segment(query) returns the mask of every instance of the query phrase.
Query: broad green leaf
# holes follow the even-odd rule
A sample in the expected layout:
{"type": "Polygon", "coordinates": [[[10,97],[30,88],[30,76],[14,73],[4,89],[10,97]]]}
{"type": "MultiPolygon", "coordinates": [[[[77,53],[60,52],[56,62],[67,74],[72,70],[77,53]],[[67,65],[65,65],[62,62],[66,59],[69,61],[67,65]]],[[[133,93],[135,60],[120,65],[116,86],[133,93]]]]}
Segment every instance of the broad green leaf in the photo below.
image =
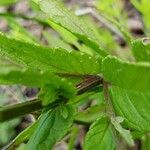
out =
{"type": "Polygon", "coordinates": [[[148,63],[132,63],[123,61],[117,58],[112,56],[109,56],[105,58],[102,63],[102,69],[103,75],[105,80],[116,86],[126,89],[135,91],[144,92],[149,92],[150,90],[150,64],[148,63]]]}
{"type": "Polygon", "coordinates": [[[144,44],[144,41],[142,40],[136,40],[132,42],[132,51],[134,56],[136,60],[136,61],[145,62],[143,61],[150,62],[150,44],[144,44]]]}
{"type": "Polygon", "coordinates": [[[114,140],[113,137],[112,131],[110,127],[110,121],[109,123],[108,118],[101,118],[97,120],[91,125],[91,126],[86,136],[84,146],[84,150],[114,150],[115,146],[114,140]]]}
{"type": "Polygon", "coordinates": [[[124,121],[126,126],[134,131],[135,130],[142,132],[150,131],[150,105],[149,101],[150,97],[150,93],[132,92],[134,91],[125,90],[118,87],[114,87],[114,85],[111,89],[111,97],[113,105],[117,115],[120,116],[121,116],[126,119],[124,121]]]}
{"type": "Polygon", "coordinates": [[[26,150],[51,150],[55,143],[62,139],[66,134],[68,130],[71,126],[73,122],[73,120],[74,110],[72,106],[68,105],[67,105],[63,107],[68,111],[68,115],[67,118],[64,118],[62,114],[61,116],[61,109],[65,109],[61,107],[54,108],[53,110],[48,110],[44,112],[43,112],[38,121],[38,126],[35,130],[35,131],[31,137],[28,143],[27,144],[26,150]]]}
{"type": "Polygon", "coordinates": [[[123,128],[120,123],[122,123],[124,119],[121,117],[112,118],[114,117],[111,118],[111,123],[113,124],[115,128],[120,134],[124,139],[130,147],[134,146],[134,141],[131,134],[129,130],[123,128]]]}
{"type": "Polygon", "coordinates": [[[70,11],[65,8],[60,1],[56,0],[42,0],[44,1],[32,0],[39,4],[40,7],[42,11],[46,14],[48,19],[53,22],[59,25],[69,31],[77,37],[83,41],[90,47],[95,51],[97,52],[103,57],[107,55],[105,51],[104,51],[100,48],[98,40],[97,40],[95,35],[93,33],[91,29],[87,27],[85,23],[76,16],[70,11]]]}
{"type": "Polygon", "coordinates": [[[85,74],[95,74],[100,73],[101,69],[101,58],[99,57],[92,57],[84,53],[73,51],[75,52],[69,52],[65,50],[61,49],[52,49],[40,46],[33,44],[23,42],[13,39],[7,37],[2,34],[0,34],[0,57],[7,57],[15,62],[19,63],[28,68],[30,68],[36,70],[46,71],[51,72],[64,73],[85,74]]]}

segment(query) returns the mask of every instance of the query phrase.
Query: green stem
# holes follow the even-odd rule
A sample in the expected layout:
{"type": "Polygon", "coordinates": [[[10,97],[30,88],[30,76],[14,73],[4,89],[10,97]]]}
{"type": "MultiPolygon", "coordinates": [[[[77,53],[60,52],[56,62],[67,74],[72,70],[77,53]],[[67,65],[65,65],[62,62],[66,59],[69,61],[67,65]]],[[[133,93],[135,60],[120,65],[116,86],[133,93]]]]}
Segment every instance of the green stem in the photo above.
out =
{"type": "Polygon", "coordinates": [[[21,103],[13,105],[0,108],[0,122],[1,122],[17,117],[27,114],[31,112],[33,112],[41,109],[42,108],[40,100],[36,99],[34,100],[28,101],[21,103]]]}

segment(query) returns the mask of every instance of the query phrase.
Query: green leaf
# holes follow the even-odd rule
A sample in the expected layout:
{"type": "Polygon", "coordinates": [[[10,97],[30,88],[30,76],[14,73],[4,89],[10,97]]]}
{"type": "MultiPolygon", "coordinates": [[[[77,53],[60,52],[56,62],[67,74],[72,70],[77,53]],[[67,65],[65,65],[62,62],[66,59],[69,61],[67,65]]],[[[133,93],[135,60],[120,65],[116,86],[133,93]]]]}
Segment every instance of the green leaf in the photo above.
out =
{"type": "Polygon", "coordinates": [[[67,113],[69,113],[66,107],[64,106],[66,105],[60,105],[61,109],[60,114],[61,112],[61,116],[65,119],[67,118],[69,114],[67,113]]]}
{"type": "Polygon", "coordinates": [[[122,117],[125,118],[124,123],[127,127],[133,130],[138,130],[136,131],[143,132],[150,131],[150,124],[149,126],[150,120],[150,105],[149,101],[150,97],[150,93],[146,93],[136,92],[125,90],[118,87],[114,87],[114,85],[111,89],[111,97],[114,108],[117,115],[122,117]]]}
{"type": "Polygon", "coordinates": [[[105,58],[102,63],[102,70],[104,78],[104,79],[112,84],[125,89],[142,92],[149,92],[150,90],[150,64],[148,63],[132,63],[123,61],[112,56],[109,56],[105,58]]]}
{"type": "Polygon", "coordinates": [[[132,51],[134,56],[136,60],[137,61],[141,61],[142,62],[147,61],[145,62],[150,62],[150,44],[144,44],[144,41],[142,40],[136,40],[132,42],[132,51]]]}
{"type": "Polygon", "coordinates": [[[115,146],[113,137],[112,132],[110,126],[110,121],[109,123],[108,118],[101,118],[97,120],[91,125],[91,126],[86,136],[84,146],[84,150],[114,150],[115,146]]]}
{"type": "Polygon", "coordinates": [[[91,29],[87,27],[85,23],[76,16],[70,11],[65,8],[62,4],[62,3],[57,0],[42,0],[44,1],[32,0],[39,4],[40,7],[42,11],[46,14],[48,19],[53,22],[59,25],[69,31],[77,37],[83,41],[90,47],[97,52],[103,57],[104,57],[107,55],[105,51],[104,51],[100,48],[98,40],[97,40],[95,35],[93,33],[91,29]]]}
{"type": "Polygon", "coordinates": [[[47,150],[52,149],[55,143],[62,139],[64,137],[68,130],[71,126],[73,122],[73,118],[74,110],[72,106],[68,105],[64,106],[68,112],[68,114],[67,118],[64,118],[61,114],[60,112],[62,111],[61,108],[63,107],[58,107],[52,110],[48,110],[44,112],[43,113],[40,117],[38,121],[38,126],[35,130],[35,131],[31,137],[28,143],[27,144],[26,150],[39,150],[37,149],[43,150],[47,150]]]}
{"type": "Polygon", "coordinates": [[[11,141],[7,147],[7,149],[13,149],[15,144],[15,148],[16,147],[22,143],[28,140],[29,140],[29,139],[33,133],[37,126],[37,120],[36,122],[32,124],[32,125],[28,127],[24,130],[18,135],[15,137],[16,138],[12,140],[12,143],[11,141]]]}
{"type": "Polygon", "coordinates": [[[120,123],[122,123],[124,119],[121,117],[117,117],[115,118],[111,118],[111,122],[114,126],[115,128],[125,140],[130,147],[134,146],[134,141],[131,134],[129,130],[123,128],[120,123]]]}
{"type": "Polygon", "coordinates": [[[64,73],[85,74],[95,74],[100,73],[101,69],[101,58],[99,57],[90,56],[84,53],[78,52],[69,52],[65,50],[61,49],[52,49],[33,44],[28,43],[9,38],[1,34],[0,35],[0,57],[4,57],[4,56],[12,60],[17,63],[21,64],[25,67],[30,68],[34,70],[38,70],[51,72],[58,73],[64,73]]]}
{"type": "MultiPolygon", "coordinates": [[[[66,79],[62,79],[58,78],[58,80],[54,80],[54,82],[50,82],[42,87],[40,92],[39,95],[39,99],[43,100],[42,101],[42,105],[45,106],[56,100],[61,97],[67,99],[67,100],[70,99],[74,98],[76,94],[76,90],[72,83],[68,82],[66,79]]],[[[52,78],[51,79],[52,81],[52,78]]]]}
{"type": "Polygon", "coordinates": [[[58,99],[59,94],[58,96],[56,90],[56,87],[51,86],[47,86],[47,85],[43,87],[42,88],[40,92],[38,97],[40,97],[38,98],[42,100],[42,105],[45,106],[54,101],[57,99],[58,99]]]}

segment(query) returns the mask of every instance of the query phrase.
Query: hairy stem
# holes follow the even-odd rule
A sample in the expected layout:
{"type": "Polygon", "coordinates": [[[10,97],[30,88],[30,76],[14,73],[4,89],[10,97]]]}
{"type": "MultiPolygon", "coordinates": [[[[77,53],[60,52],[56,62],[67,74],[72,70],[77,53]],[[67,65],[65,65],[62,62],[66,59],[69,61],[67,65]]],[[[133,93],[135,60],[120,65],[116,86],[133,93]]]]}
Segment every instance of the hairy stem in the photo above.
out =
{"type": "MultiPolygon", "coordinates": [[[[104,97],[106,104],[106,112],[110,120],[112,119],[110,118],[115,118],[115,114],[113,108],[113,107],[109,93],[109,89],[108,84],[107,82],[103,81],[103,85],[104,97]]],[[[111,126],[113,133],[115,137],[116,143],[116,150],[120,150],[120,146],[121,144],[119,139],[118,134],[115,129],[112,125],[111,123],[111,126]]]]}
{"type": "Polygon", "coordinates": [[[25,114],[28,114],[28,112],[33,112],[41,109],[42,108],[40,100],[36,99],[34,100],[32,100],[17,104],[4,107],[0,108],[0,122],[2,122],[16,117],[21,116],[25,114]]]}
{"type": "Polygon", "coordinates": [[[106,104],[106,110],[109,117],[109,118],[114,117],[115,117],[115,115],[113,109],[112,103],[110,98],[109,91],[108,82],[107,84],[104,80],[103,82],[103,86],[104,96],[106,104]]]}

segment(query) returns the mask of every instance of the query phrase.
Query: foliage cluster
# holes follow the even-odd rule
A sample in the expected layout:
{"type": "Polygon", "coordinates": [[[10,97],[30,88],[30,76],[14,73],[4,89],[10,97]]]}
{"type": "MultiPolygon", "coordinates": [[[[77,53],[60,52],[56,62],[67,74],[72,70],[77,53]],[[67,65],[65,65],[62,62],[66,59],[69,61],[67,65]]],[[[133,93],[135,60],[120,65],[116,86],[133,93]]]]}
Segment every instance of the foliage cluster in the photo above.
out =
{"type": "MultiPolygon", "coordinates": [[[[30,87],[35,87],[40,89],[38,95],[34,100],[0,108],[0,120],[1,122],[38,111],[38,119],[30,126],[22,132],[8,145],[4,149],[16,149],[23,142],[25,150],[49,150],[53,148],[56,143],[64,138],[68,140],[69,150],[73,149],[77,135],[79,131],[77,124],[81,124],[89,127],[84,140],[83,150],[105,150],[126,149],[135,145],[135,140],[140,139],[142,142],[142,150],[148,150],[150,146],[150,101],[150,45],[146,39],[136,39],[130,31],[127,24],[127,14],[123,11],[122,1],[116,0],[97,0],[95,4],[95,8],[87,8],[85,11],[81,10],[76,12],[76,15],[71,11],[59,0],[33,0],[29,2],[35,15],[31,16],[8,12],[0,13],[0,17],[6,20],[9,26],[9,32],[5,33],[0,33],[0,85],[14,85],[18,84],[30,87]],[[35,36],[20,24],[19,19],[31,20],[43,26],[42,35],[47,42],[46,46],[35,36]],[[122,39],[127,44],[126,48],[122,48],[115,40],[116,35],[122,39]],[[105,27],[98,27],[99,23],[92,20],[91,16],[94,16],[97,21],[101,21],[105,27]],[[52,29],[55,34],[50,34],[45,28],[52,29]]],[[[150,5],[150,0],[131,0],[132,4],[140,13],[143,20],[144,28],[144,34],[149,37],[150,31],[150,17],[149,13],[150,5]]],[[[7,6],[17,2],[17,0],[2,0],[0,4],[7,6]]]]}

